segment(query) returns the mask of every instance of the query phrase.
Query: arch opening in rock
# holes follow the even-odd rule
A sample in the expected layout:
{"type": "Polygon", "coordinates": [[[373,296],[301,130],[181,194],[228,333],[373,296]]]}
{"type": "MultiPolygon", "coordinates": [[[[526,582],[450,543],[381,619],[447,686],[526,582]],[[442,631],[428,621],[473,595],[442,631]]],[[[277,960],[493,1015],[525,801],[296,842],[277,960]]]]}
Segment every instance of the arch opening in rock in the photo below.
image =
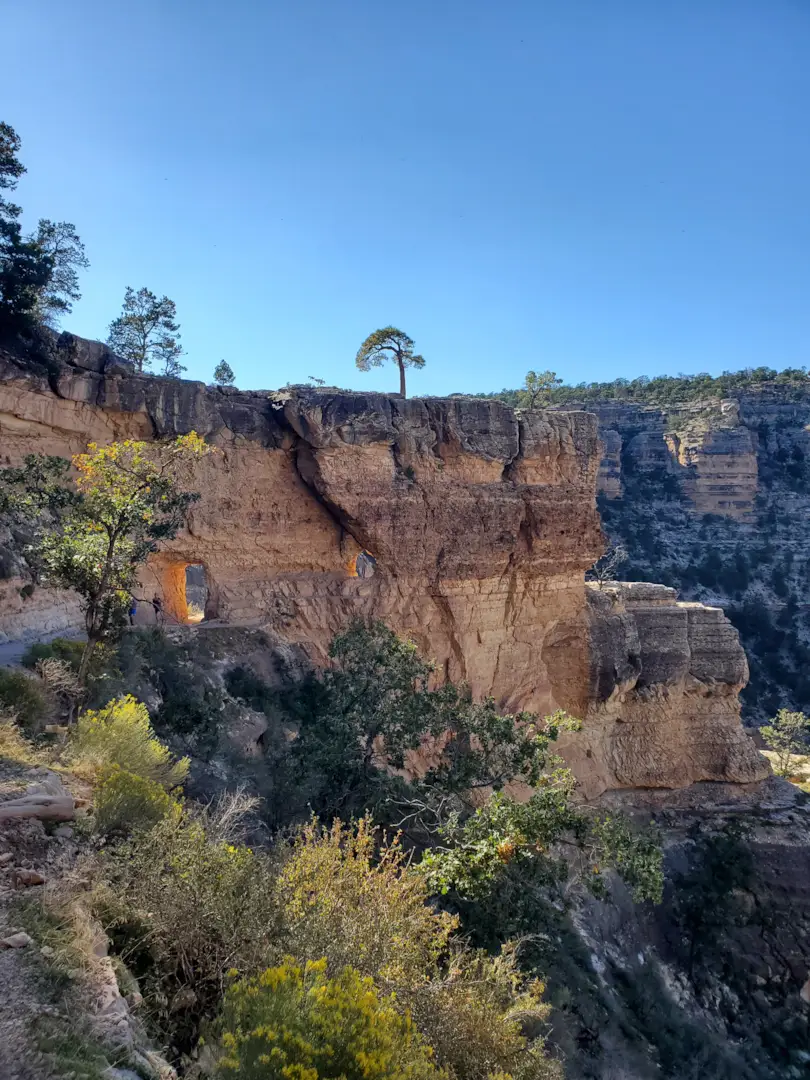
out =
{"type": "Polygon", "coordinates": [[[191,623],[200,623],[206,616],[206,611],[209,597],[209,593],[204,566],[200,564],[190,564],[185,566],[185,582],[186,622],[191,623]]]}
{"type": "Polygon", "coordinates": [[[353,577],[368,578],[373,577],[376,569],[376,559],[371,553],[362,548],[351,561],[348,568],[349,575],[353,577]]]}

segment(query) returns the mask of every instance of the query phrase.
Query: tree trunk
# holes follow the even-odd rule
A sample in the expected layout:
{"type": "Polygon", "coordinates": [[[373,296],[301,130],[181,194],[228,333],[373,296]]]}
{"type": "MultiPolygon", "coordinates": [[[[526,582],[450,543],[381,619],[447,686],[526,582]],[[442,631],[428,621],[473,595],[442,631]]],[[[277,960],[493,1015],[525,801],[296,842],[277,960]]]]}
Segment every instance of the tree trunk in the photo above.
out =
{"type": "Polygon", "coordinates": [[[78,672],[78,679],[81,686],[85,686],[86,675],[93,652],[97,643],[96,639],[89,636],[87,642],[83,651],[78,672]]]}
{"type": "Polygon", "coordinates": [[[400,375],[400,394],[404,399],[406,396],[405,366],[402,361],[398,359],[398,363],[400,375]]]}

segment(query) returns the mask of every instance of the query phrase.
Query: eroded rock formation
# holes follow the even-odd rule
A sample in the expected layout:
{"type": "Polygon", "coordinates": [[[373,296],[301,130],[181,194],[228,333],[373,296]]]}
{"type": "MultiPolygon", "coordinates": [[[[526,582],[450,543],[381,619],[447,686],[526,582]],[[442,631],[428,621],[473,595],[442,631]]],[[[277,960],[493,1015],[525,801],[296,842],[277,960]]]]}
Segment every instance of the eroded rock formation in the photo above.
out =
{"type": "Polygon", "coordinates": [[[630,558],[623,572],[630,576],[675,586],[682,597],[722,607],[741,632],[752,675],[743,695],[745,719],[765,721],[781,707],[810,713],[810,623],[807,606],[807,584],[810,567],[810,383],[747,389],[730,400],[674,401],[665,407],[607,400],[587,405],[599,419],[599,433],[604,447],[598,483],[604,526],[611,540],[625,547],[630,558]]]}
{"type": "MultiPolygon", "coordinates": [[[[60,364],[48,374],[24,370],[12,356],[0,357],[0,434],[4,463],[15,463],[30,451],[67,455],[84,449],[88,440],[162,437],[196,429],[218,449],[199,464],[192,485],[203,495],[189,516],[188,527],[151,562],[143,587],[162,596],[165,608],[179,620],[185,619],[184,572],[189,563],[205,566],[208,618],[267,627],[322,660],[331,636],[356,615],[379,617],[411,636],[451,679],[467,679],[476,695],[490,694],[509,709],[565,707],[585,721],[566,749],[588,795],[611,787],[679,786],[701,779],[754,781],[768,769],[739,727],[738,690],[745,680],[745,661],[735,634],[720,612],[676,604],[672,592],[614,589],[596,597],[584,585],[584,572],[602,551],[602,535],[594,498],[600,455],[595,416],[580,411],[519,414],[497,401],[416,399],[301,388],[282,394],[207,388],[203,384],[134,376],[100,346],[67,343],[60,364]],[[359,554],[373,558],[373,577],[356,573],[359,554]]],[[[25,621],[15,612],[12,633],[25,621]]]]}

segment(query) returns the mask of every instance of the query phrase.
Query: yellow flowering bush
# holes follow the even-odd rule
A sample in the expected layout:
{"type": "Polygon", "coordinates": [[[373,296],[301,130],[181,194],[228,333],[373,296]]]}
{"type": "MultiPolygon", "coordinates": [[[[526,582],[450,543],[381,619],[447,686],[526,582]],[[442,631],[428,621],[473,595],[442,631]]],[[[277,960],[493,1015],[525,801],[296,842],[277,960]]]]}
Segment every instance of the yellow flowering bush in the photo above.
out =
{"type": "Polygon", "coordinates": [[[146,706],[130,695],[111,701],[103,709],[86,711],[79,718],[71,745],[73,760],[102,770],[116,765],[168,791],[175,789],[185,781],[189,767],[188,759],[174,760],[170,751],[154,734],[146,706]]]}
{"type": "Polygon", "coordinates": [[[170,815],[178,816],[181,811],[180,804],[157,782],[132,773],[115,764],[104,769],[95,788],[95,822],[97,831],[107,835],[114,834],[127,834],[141,830],[148,830],[170,815]]]}
{"type": "Polygon", "coordinates": [[[219,1075],[224,1078],[237,1076],[242,1080],[426,1080],[446,1076],[433,1062],[432,1052],[417,1033],[409,1016],[396,1011],[392,998],[380,997],[371,979],[348,967],[331,979],[327,974],[327,960],[311,961],[300,967],[289,957],[279,966],[269,969],[257,977],[236,982],[226,993],[221,1024],[221,1046],[225,1055],[219,1060],[219,1075]]]}
{"type": "Polygon", "coordinates": [[[396,1010],[407,1014],[435,1051],[437,1065],[457,1080],[488,1080],[496,1073],[522,1080],[551,1080],[562,1075],[558,1064],[546,1055],[543,1039],[549,1008],[542,1000],[542,987],[536,984],[525,986],[517,970],[513,951],[508,948],[495,957],[469,947],[456,937],[457,918],[432,906],[424,876],[410,866],[408,857],[398,842],[384,843],[367,818],[350,827],[336,821],[328,830],[313,822],[303,830],[279,876],[280,948],[302,961],[326,958],[331,975],[352,965],[392,997],[396,1010]]]}

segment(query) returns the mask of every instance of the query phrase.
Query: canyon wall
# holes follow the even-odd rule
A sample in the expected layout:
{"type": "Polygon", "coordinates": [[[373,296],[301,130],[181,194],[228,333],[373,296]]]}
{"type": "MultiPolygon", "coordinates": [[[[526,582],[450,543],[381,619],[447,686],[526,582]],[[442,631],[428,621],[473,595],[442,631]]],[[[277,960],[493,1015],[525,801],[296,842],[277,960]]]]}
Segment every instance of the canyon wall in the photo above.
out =
{"type": "MultiPolygon", "coordinates": [[[[585,588],[584,575],[604,546],[594,497],[600,456],[596,417],[583,411],[518,413],[495,400],[419,399],[304,387],[277,393],[206,388],[203,384],[133,375],[102,346],[64,335],[49,370],[37,371],[10,354],[0,355],[0,454],[3,464],[16,464],[31,451],[67,455],[83,450],[89,440],[162,437],[197,430],[216,450],[197,465],[192,485],[202,496],[189,515],[188,526],[153,559],[143,580],[145,595],[158,594],[170,615],[185,620],[185,566],[203,564],[208,588],[207,619],[268,628],[323,661],[330,637],[355,616],[378,617],[413,639],[449,679],[468,681],[476,695],[492,694],[504,708],[548,711],[561,706],[583,720],[582,732],[568,737],[564,748],[587,796],[620,787],[679,787],[698,780],[755,781],[767,774],[767,766],[739,725],[739,693],[748,673],[736,633],[719,611],[678,603],[671,589],[652,587],[585,588]]],[[[41,589],[24,598],[26,579],[7,557],[6,602],[0,593],[0,631],[11,637],[52,625],[66,598],[55,598],[49,623],[41,589]]]]}
{"type": "Polygon", "coordinates": [[[751,668],[751,681],[743,693],[744,715],[753,722],[769,718],[782,706],[810,713],[810,609],[807,596],[810,562],[810,390],[787,386],[741,392],[734,399],[676,403],[661,407],[608,400],[586,405],[597,416],[603,449],[598,486],[603,523],[610,539],[626,548],[630,559],[621,572],[627,577],[669,584],[684,597],[722,608],[741,633],[751,668]]]}

